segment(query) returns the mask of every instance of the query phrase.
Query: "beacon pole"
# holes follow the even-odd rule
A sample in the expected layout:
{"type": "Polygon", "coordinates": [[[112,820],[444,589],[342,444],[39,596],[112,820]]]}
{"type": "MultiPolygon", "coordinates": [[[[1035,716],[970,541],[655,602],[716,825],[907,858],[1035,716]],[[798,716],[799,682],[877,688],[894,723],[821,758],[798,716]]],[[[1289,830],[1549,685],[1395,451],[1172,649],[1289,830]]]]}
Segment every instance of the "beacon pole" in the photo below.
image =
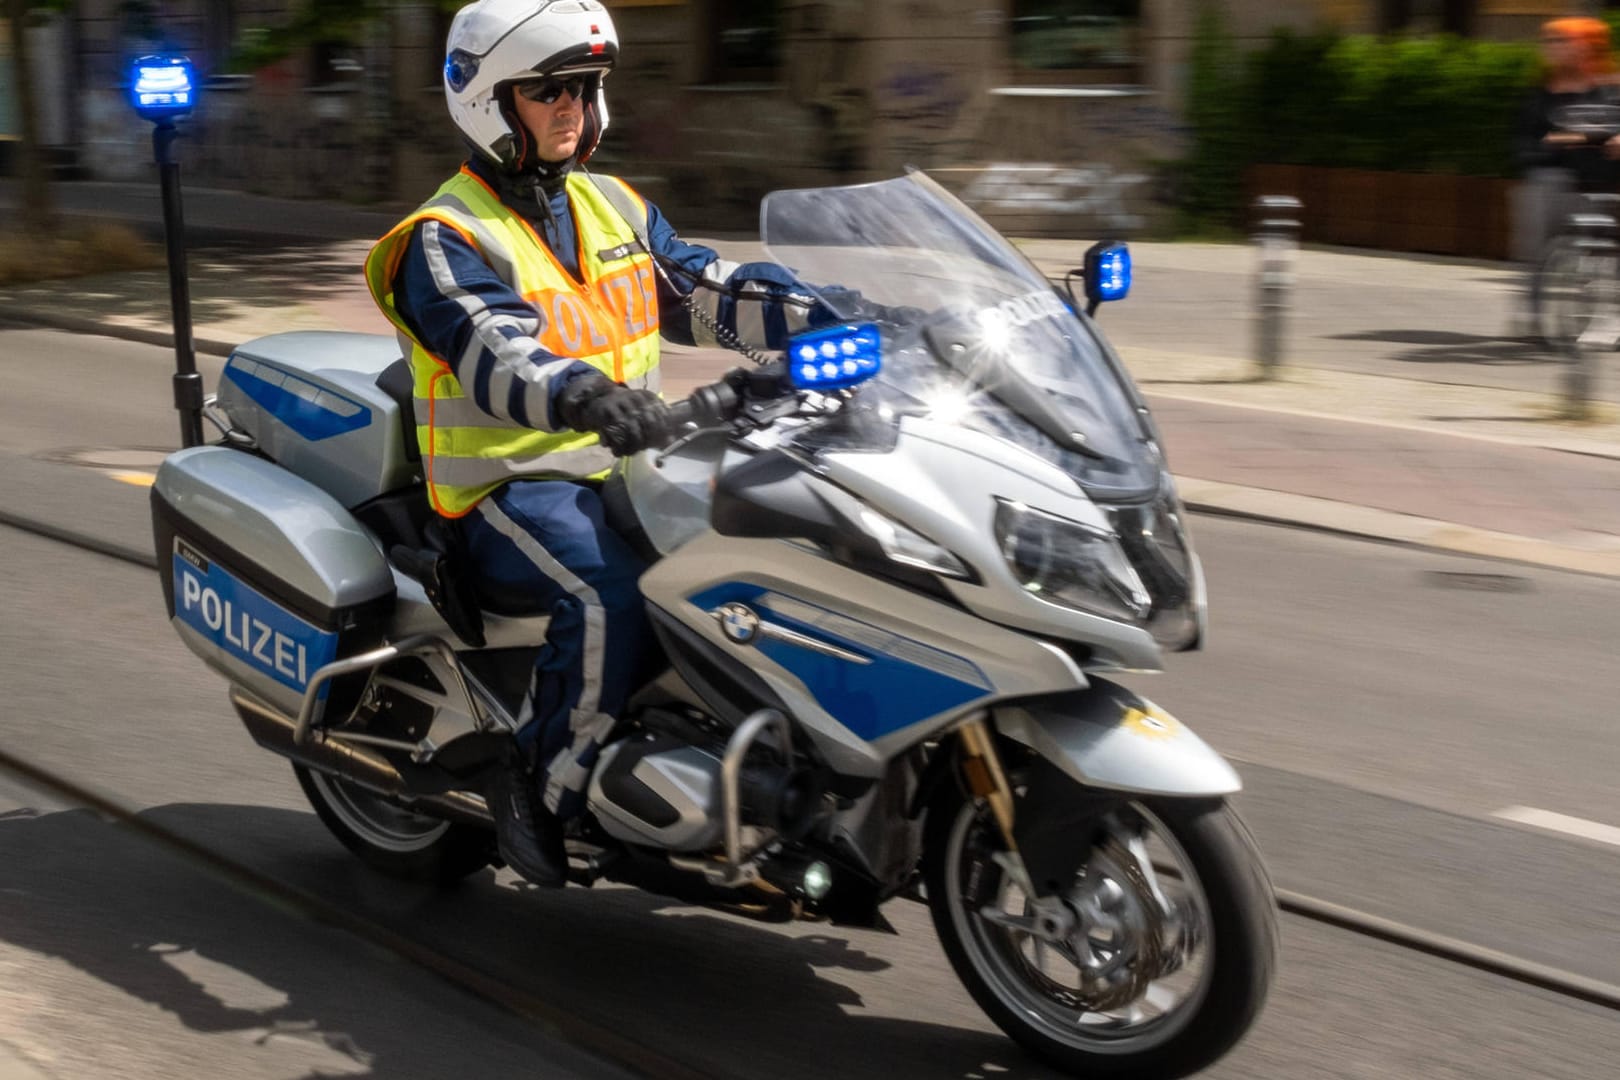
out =
{"type": "Polygon", "coordinates": [[[136,113],[153,123],[154,158],[159,172],[176,360],[173,390],[175,407],[180,413],[181,447],[202,445],[203,381],[196,368],[184,239],[184,226],[178,164],[174,144],[179,135],[175,121],[191,111],[195,97],[192,67],[187,59],[177,56],[148,56],[135,61],[131,92],[136,113]]]}

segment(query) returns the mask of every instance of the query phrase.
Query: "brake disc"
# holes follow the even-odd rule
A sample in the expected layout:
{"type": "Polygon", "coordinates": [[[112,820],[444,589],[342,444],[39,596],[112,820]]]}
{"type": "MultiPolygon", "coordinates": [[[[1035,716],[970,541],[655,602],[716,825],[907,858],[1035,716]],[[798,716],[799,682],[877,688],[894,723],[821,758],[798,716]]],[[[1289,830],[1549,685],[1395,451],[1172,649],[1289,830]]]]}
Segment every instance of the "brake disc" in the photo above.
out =
{"type": "Polygon", "coordinates": [[[1088,1011],[1105,1012],[1125,1007],[1143,996],[1154,981],[1178,965],[1176,957],[1167,958],[1163,943],[1170,913],[1164,909],[1150,880],[1130,851],[1114,837],[1099,847],[1086,869],[1087,876],[1100,872],[1122,892],[1112,907],[1123,910],[1124,940],[1110,945],[1094,940],[1097,911],[1088,912],[1086,904],[1075,905],[1081,917],[1070,944],[1074,954],[1098,956],[1099,948],[1111,951],[1101,964],[1079,966],[1081,978],[1075,1004],[1088,1011]]]}

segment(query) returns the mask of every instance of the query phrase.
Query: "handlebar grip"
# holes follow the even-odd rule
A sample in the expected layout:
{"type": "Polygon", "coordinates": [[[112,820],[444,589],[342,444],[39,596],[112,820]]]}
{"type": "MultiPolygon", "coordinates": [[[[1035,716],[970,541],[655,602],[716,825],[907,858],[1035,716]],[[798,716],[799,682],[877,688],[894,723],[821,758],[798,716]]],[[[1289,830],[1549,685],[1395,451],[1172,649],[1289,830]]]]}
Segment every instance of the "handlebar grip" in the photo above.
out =
{"type": "Polygon", "coordinates": [[[713,427],[731,419],[741,407],[742,400],[736,389],[728,382],[723,381],[697,388],[687,399],[673,403],[669,407],[670,427],[677,428],[691,423],[701,427],[713,427]]]}
{"type": "Polygon", "coordinates": [[[694,410],[690,399],[684,399],[668,404],[668,411],[669,427],[673,430],[681,428],[694,421],[694,410]]]}

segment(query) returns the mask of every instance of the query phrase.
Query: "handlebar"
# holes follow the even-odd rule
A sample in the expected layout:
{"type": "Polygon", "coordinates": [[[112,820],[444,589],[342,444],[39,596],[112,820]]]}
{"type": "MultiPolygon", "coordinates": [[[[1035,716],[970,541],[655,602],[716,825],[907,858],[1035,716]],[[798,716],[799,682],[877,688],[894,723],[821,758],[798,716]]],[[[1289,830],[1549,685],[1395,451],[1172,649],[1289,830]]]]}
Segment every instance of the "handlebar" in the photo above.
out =
{"type": "Polygon", "coordinates": [[[729,380],[722,380],[715,383],[699,387],[686,399],[672,403],[669,407],[670,428],[677,429],[688,424],[695,424],[700,428],[716,427],[735,417],[742,407],[743,398],[729,380]]]}
{"type": "Polygon", "coordinates": [[[668,404],[667,412],[669,437],[677,444],[683,444],[696,434],[679,435],[680,429],[693,424],[699,431],[723,428],[747,413],[755,424],[766,424],[797,407],[798,396],[788,375],[785,361],[779,358],[752,368],[734,368],[717,382],[696,388],[686,399],[668,404]]]}

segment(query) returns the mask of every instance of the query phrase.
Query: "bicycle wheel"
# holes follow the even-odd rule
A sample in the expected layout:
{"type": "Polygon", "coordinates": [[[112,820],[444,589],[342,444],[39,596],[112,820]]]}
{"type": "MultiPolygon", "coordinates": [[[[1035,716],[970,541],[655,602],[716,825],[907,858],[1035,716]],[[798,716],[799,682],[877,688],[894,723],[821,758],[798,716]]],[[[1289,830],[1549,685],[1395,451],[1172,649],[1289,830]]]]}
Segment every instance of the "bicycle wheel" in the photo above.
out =
{"type": "Polygon", "coordinates": [[[1613,273],[1613,256],[1589,251],[1571,237],[1559,237],[1550,242],[1537,268],[1532,283],[1531,299],[1537,334],[1551,347],[1564,348],[1572,344],[1589,326],[1599,306],[1600,293],[1613,273]]]}

